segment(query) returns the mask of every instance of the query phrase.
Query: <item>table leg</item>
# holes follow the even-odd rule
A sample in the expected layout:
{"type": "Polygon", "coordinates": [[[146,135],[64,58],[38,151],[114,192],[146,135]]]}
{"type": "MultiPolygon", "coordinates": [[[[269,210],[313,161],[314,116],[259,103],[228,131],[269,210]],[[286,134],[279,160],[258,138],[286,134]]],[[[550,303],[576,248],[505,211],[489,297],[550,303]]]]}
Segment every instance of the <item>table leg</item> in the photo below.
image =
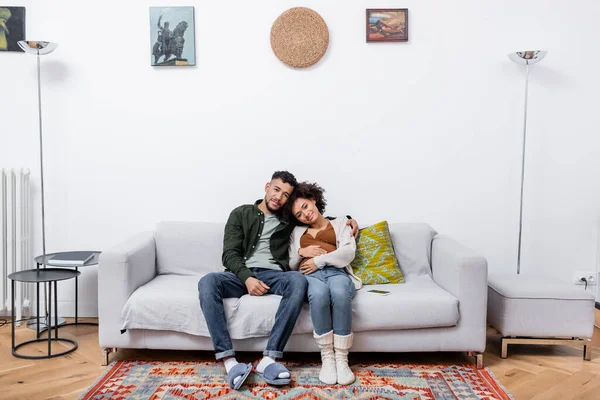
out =
{"type": "MultiPolygon", "coordinates": [[[[54,281],[54,296],[55,316],[55,338],[58,338],[58,306],[57,287],[57,281],[54,281]]],[[[52,285],[52,281],[50,284],[52,285]]],[[[49,331],[49,335],[51,334],[49,331]]]]}
{"type": "MultiPolygon", "coordinates": [[[[78,275],[74,278],[75,280],[75,318],[74,322],[68,323],[63,320],[60,325],[63,327],[70,326],[89,325],[94,326],[98,326],[98,323],[94,322],[79,322],[78,319],[78,275]]],[[[39,337],[41,332],[42,333],[47,330],[51,330],[51,322],[46,324],[46,327],[38,331],[37,337],[39,337]]],[[[78,267],[74,267],[75,271],[79,272],[78,267]]],[[[60,320],[61,318],[55,312],[57,318],[60,320]]],[[[38,316],[39,314],[39,302],[38,304],[38,316]]],[[[50,282],[50,290],[52,286],[50,282]]],[[[39,292],[38,297],[39,299],[39,292]]]]}
{"type": "Polygon", "coordinates": [[[37,311],[36,316],[37,326],[36,328],[37,332],[36,338],[39,338],[40,334],[40,288],[40,284],[38,281],[36,284],[37,288],[36,293],[36,299],[37,311]]]}
{"type": "Polygon", "coordinates": [[[52,309],[51,294],[52,296],[51,283],[50,285],[50,289],[48,292],[48,297],[47,302],[48,300],[49,307],[47,307],[48,312],[46,316],[46,324],[48,328],[48,358],[52,357],[51,356],[51,326],[50,326],[52,318],[52,309]]]}
{"type": "MultiPolygon", "coordinates": [[[[38,281],[37,286],[36,300],[37,304],[37,334],[36,338],[39,338],[40,334],[40,319],[39,321],[40,315],[40,284],[38,281]]],[[[40,263],[36,263],[36,268],[39,272],[41,264],[40,263]]]]}
{"type": "MultiPolygon", "coordinates": [[[[75,325],[78,325],[78,276],[76,276],[75,279],[75,325]]],[[[78,267],[75,267],[75,270],[78,271],[78,267]]]]}
{"type": "Polygon", "coordinates": [[[15,316],[16,312],[15,305],[15,281],[11,279],[11,331],[12,349],[13,353],[15,350],[15,316]]]}

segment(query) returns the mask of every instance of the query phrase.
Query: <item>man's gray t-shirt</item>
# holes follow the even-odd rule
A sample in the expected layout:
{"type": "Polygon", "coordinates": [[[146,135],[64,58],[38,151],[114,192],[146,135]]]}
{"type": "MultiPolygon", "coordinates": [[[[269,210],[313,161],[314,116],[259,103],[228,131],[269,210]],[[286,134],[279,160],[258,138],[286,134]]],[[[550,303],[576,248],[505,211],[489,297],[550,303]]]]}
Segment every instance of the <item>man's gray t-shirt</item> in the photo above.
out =
{"type": "Polygon", "coordinates": [[[246,260],[246,268],[260,268],[281,270],[280,266],[274,259],[270,250],[270,238],[280,223],[279,219],[274,214],[265,214],[264,219],[263,230],[259,235],[260,237],[255,250],[251,257],[246,260]]]}

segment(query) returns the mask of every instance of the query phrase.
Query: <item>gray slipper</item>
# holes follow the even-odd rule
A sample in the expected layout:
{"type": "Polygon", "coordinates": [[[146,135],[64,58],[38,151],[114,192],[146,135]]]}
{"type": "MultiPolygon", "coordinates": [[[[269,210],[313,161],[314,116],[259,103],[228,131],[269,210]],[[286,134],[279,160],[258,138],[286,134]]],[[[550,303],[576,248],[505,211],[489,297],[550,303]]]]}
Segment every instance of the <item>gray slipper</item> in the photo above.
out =
{"type": "Polygon", "coordinates": [[[262,374],[259,373],[264,379],[269,384],[278,386],[283,385],[288,385],[291,381],[291,374],[289,370],[284,366],[280,363],[275,362],[267,366],[262,374]],[[285,372],[290,373],[290,378],[278,378],[278,374],[285,372]]]}
{"type": "Polygon", "coordinates": [[[228,376],[228,384],[232,389],[237,390],[241,387],[250,373],[252,369],[252,364],[248,364],[238,363],[229,371],[228,376]],[[234,379],[240,376],[242,377],[234,386],[234,379]]]}

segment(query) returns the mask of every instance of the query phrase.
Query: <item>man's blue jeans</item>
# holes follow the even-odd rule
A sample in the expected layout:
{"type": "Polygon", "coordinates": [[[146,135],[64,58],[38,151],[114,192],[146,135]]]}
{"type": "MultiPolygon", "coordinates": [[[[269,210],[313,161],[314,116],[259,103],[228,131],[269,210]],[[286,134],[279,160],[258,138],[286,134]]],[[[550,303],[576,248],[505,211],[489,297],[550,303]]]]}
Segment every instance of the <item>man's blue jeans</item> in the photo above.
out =
{"type": "MultiPolygon", "coordinates": [[[[306,296],[307,284],[306,278],[300,273],[295,271],[288,272],[269,269],[253,268],[252,270],[256,277],[270,287],[268,294],[274,294],[282,296],[275,318],[274,326],[270,334],[266,348],[263,354],[272,358],[282,358],[284,349],[295,325],[306,296]]],[[[239,298],[248,293],[246,286],[231,272],[220,272],[216,273],[210,273],[200,279],[198,285],[200,305],[206,320],[216,354],[216,360],[235,355],[227,326],[227,322],[223,304],[223,298],[239,298]]]]}
{"type": "Polygon", "coordinates": [[[306,276],[308,283],[308,297],[309,301],[311,318],[316,335],[322,335],[333,330],[334,334],[344,336],[351,334],[352,318],[352,300],[356,292],[355,287],[349,276],[344,269],[327,266],[306,276]]]}

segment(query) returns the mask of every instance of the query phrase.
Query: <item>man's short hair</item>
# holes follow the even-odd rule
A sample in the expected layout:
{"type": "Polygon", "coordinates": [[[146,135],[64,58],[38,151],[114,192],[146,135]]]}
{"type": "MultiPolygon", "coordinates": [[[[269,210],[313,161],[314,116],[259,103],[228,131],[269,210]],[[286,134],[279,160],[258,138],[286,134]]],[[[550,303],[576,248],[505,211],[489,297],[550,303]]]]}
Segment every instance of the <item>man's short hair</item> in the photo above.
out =
{"type": "Polygon", "coordinates": [[[291,173],[287,171],[277,171],[273,173],[271,180],[278,179],[279,179],[284,183],[286,183],[290,185],[295,188],[296,187],[298,183],[294,175],[291,173]]]}

